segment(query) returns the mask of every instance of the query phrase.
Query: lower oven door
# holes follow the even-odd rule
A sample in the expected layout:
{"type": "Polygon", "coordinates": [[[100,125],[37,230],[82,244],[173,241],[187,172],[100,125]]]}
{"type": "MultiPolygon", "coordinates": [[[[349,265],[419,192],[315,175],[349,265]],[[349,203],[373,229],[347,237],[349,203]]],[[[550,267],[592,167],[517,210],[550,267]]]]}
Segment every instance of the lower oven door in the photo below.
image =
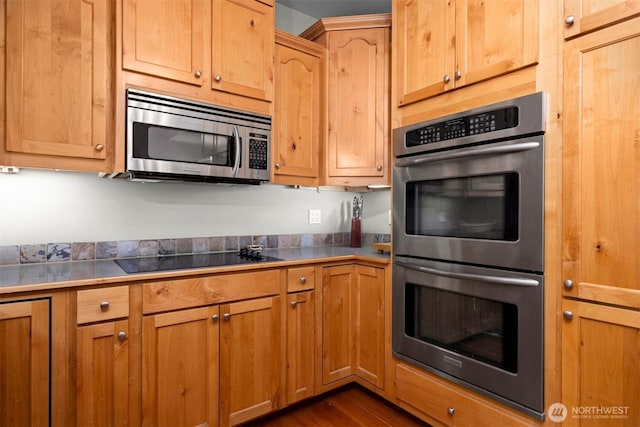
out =
{"type": "Polygon", "coordinates": [[[543,276],[484,268],[407,257],[395,256],[393,269],[393,347],[394,355],[443,377],[482,393],[537,418],[544,417],[543,402],[543,276]]]}

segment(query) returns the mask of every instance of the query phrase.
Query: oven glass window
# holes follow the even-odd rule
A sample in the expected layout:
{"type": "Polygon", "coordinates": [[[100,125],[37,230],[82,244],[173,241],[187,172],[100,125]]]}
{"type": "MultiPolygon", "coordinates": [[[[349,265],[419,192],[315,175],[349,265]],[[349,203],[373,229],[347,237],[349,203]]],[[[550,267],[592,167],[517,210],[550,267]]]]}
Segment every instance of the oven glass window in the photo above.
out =
{"type": "Polygon", "coordinates": [[[518,313],[517,306],[510,304],[407,283],[405,299],[405,333],[409,336],[471,358],[476,359],[513,373],[517,373],[517,345],[518,313]]]}
{"type": "Polygon", "coordinates": [[[235,146],[232,136],[184,130],[140,123],[133,123],[134,140],[147,142],[144,144],[134,144],[134,157],[138,158],[173,161],[232,167],[235,156],[235,146]]]}
{"type": "Polygon", "coordinates": [[[434,236],[511,241],[518,241],[519,217],[519,175],[515,172],[506,172],[498,174],[410,182],[406,183],[406,234],[411,235],[434,236]]]}

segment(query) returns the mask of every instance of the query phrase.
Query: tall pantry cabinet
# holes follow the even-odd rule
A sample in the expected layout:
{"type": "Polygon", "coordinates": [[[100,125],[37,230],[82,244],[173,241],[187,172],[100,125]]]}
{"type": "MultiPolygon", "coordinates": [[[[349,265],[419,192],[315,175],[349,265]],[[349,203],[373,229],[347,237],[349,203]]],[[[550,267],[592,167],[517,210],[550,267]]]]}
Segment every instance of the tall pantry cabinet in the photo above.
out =
{"type": "MultiPolygon", "coordinates": [[[[594,11],[597,2],[583,2],[582,7],[576,7],[577,2],[565,1],[565,37],[570,37],[564,45],[563,198],[563,294],[562,403],[567,407],[568,416],[563,425],[573,426],[640,425],[640,378],[637,371],[640,366],[640,266],[638,259],[640,244],[640,58],[640,17],[628,19],[630,8],[618,7],[611,1],[607,13],[594,11]],[[587,417],[582,411],[574,415],[575,408],[601,408],[607,412],[587,417]],[[592,28],[600,28],[593,32],[584,32],[592,28]]],[[[617,2],[636,6],[635,13],[640,13],[639,2],[617,2]]]]}

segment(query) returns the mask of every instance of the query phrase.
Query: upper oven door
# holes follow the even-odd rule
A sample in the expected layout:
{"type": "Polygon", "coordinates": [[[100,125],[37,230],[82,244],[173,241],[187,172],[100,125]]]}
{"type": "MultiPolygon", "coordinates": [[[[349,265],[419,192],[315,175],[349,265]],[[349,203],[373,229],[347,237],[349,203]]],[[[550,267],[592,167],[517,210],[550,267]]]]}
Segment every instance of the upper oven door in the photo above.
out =
{"type": "Polygon", "coordinates": [[[394,220],[394,254],[539,272],[543,270],[543,135],[395,159],[393,182],[394,220]]]}

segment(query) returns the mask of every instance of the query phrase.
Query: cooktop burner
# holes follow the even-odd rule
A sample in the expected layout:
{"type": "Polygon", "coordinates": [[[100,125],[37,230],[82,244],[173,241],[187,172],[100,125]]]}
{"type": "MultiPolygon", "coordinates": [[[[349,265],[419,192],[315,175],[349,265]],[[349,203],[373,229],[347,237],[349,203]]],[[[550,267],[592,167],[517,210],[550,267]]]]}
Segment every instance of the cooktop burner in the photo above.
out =
{"type": "Polygon", "coordinates": [[[176,270],[235,265],[252,264],[277,261],[282,259],[260,254],[260,257],[248,257],[236,252],[224,252],[222,253],[214,253],[173,255],[150,257],[132,258],[116,259],[115,261],[127,274],[176,270]]]}

